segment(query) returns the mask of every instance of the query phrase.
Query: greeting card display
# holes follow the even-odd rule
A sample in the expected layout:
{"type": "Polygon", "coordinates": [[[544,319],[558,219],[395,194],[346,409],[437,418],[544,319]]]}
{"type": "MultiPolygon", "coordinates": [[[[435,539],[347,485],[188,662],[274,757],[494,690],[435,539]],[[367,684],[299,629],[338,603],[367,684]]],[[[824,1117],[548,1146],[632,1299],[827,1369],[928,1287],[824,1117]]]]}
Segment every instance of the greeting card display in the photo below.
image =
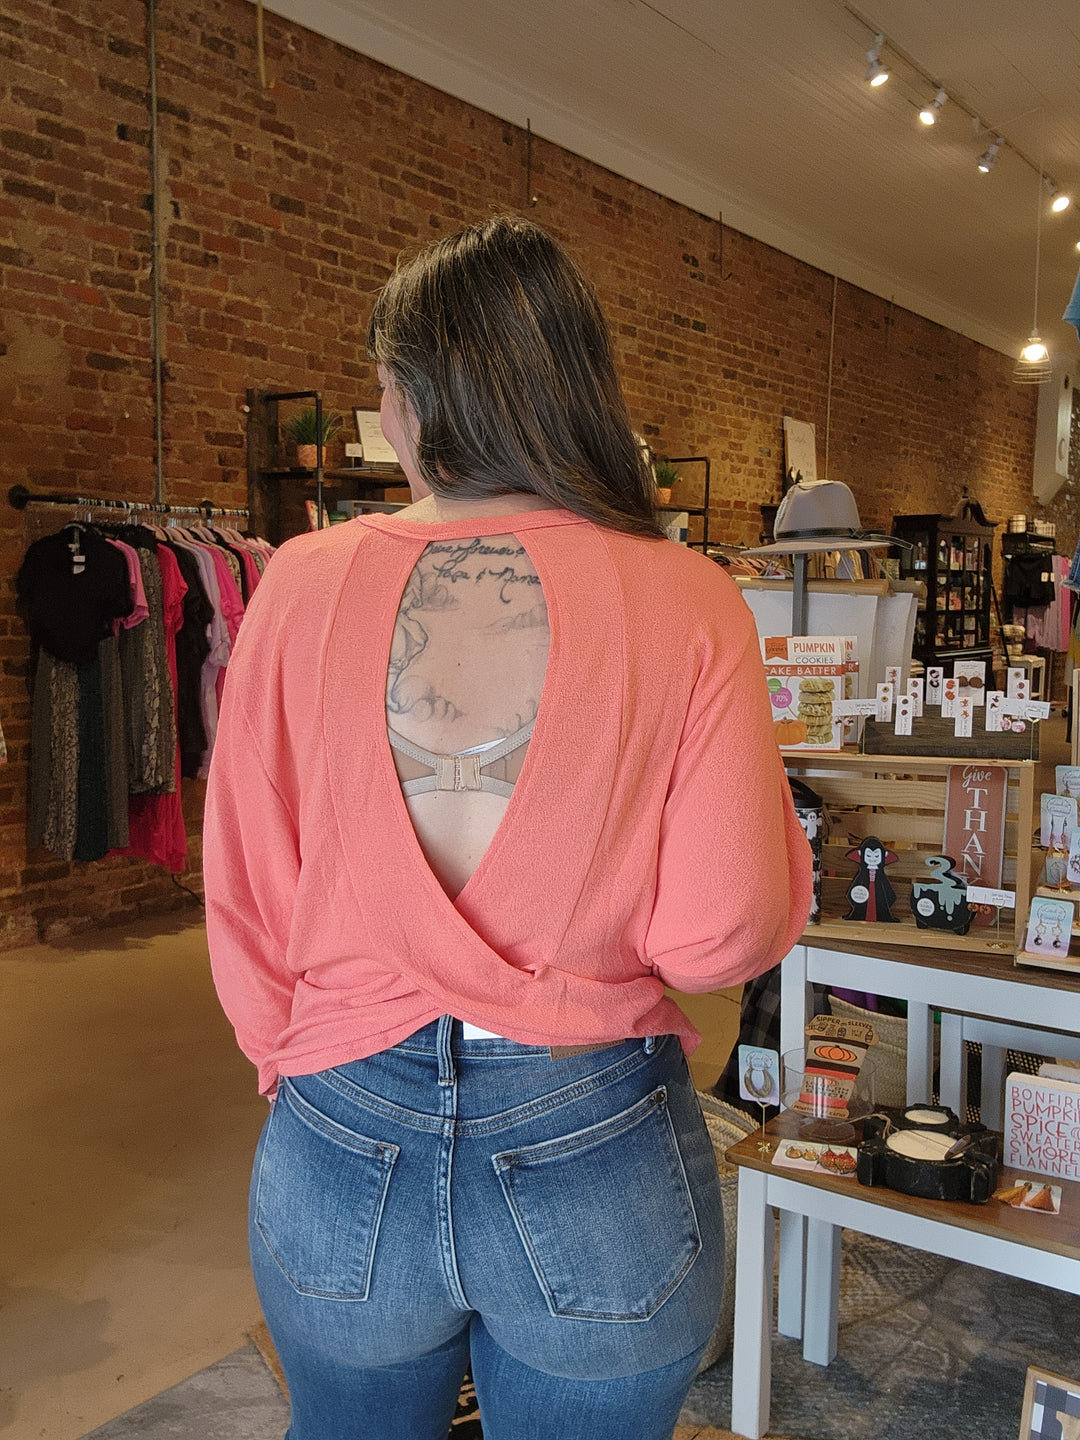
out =
{"type": "Polygon", "coordinates": [[[1080,799],[1080,766],[1058,765],[1055,768],[1055,786],[1057,794],[1071,797],[1075,799],[1080,799]]]}

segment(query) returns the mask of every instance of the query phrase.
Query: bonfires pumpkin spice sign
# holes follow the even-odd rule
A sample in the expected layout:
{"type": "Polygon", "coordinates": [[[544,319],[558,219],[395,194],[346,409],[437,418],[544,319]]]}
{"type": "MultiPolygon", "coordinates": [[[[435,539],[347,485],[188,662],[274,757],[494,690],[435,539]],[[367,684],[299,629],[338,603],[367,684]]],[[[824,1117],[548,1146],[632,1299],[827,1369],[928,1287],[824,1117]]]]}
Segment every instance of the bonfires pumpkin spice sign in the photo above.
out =
{"type": "MultiPolygon", "coordinates": [[[[986,888],[1000,888],[1002,882],[1007,786],[1006,768],[972,764],[950,766],[948,773],[943,852],[953,859],[956,872],[970,885],[986,888]]],[[[978,907],[974,924],[987,925],[994,922],[994,909],[978,907]]]]}

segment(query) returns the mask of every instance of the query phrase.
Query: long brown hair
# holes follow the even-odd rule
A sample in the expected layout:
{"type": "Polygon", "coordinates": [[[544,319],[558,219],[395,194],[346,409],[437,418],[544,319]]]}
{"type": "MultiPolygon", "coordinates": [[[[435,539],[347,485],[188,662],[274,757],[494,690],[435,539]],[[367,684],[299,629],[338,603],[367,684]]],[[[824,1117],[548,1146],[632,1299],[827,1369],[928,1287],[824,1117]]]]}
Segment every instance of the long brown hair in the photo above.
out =
{"type": "Polygon", "coordinates": [[[540,226],[516,217],[503,215],[441,240],[400,265],[377,297],[368,330],[368,353],[386,370],[415,415],[417,467],[433,493],[450,498],[485,498],[520,492],[533,494],[611,529],[655,537],[663,534],[653,510],[653,484],[645,454],[633,434],[616,372],[609,333],[593,289],[566,252],[540,226]]]}

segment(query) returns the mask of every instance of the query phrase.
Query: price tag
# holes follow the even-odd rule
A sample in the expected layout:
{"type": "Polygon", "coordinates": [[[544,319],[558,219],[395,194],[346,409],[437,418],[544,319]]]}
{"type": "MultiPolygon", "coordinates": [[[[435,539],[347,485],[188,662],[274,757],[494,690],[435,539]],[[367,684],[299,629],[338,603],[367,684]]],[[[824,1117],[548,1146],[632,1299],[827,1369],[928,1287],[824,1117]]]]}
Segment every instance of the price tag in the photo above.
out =
{"type": "Polygon", "coordinates": [[[1014,891],[971,886],[967,887],[966,898],[970,903],[1009,908],[1015,908],[1016,902],[1016,895],[1014,891]]]}
{"type": "Polygon", "coordinates": [[[911,696],[905,694],[897,697],[895,711],[894,733],[898,735],[912,735],[912,721],[914,706],[911,696]]]}
{"type": "Polygon", "coordinates": [[[875,716],[879,721],[889,722],[892,718],[894,690],[890,683],[879,683],[876,688],[876,703],[875,716]]]}
{"type": "Polygon", "coordinates": [[[924,680],[920,677],[909,678],[908,687],[908,694],[913,704],[913,712],[916,718],[922,718],[924,706],[924,680]]]}
{"type": "Polygon", "coordinates": [[[877,716],[878,702],[875,698],[857,699],[837,700],[833,702],[832,711],[834,718],[850,718],[862,716],[877,716]]]}
{"type": "Polygon", "coordinates": [[[1010,718],[1030,721],[1048,719],[1050,712],[1050,704],[1046,701],[1034,701],[1024,698],[1011,698],[1007,697],[1000,703],[1000,714],[1010,718]]]}

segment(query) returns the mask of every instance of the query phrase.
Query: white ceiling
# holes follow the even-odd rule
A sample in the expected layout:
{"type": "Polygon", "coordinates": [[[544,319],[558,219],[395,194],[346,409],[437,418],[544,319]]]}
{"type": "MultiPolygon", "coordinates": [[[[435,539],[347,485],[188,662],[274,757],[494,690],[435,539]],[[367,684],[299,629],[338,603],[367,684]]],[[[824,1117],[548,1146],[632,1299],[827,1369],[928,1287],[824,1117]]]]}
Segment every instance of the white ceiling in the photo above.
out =
{"type": "Polygon", "coordinates": [[[837,0],[363,0],[267,0],[275,12],[523,127],[528,117],[535,133],[800,258],[1009,354],[1016,352],[1032,328],[1039,174],[1006,146],[989,176],[974,165],[989,140],[953,102],[931,130],[917,122],[917,109],[934,90],[887,44],[893,79],[876,90],[865,84],[865,54],[873,39],[863,15],[897,48],[1069,190],[1074,203],[1062,216],[1043,212],[1039,325],[1057,360],[1080,360],[1078,333],[1060,320],[1080,266],[1080,9],[1078,0],[864,0],[857,13],[837,0]]]}

